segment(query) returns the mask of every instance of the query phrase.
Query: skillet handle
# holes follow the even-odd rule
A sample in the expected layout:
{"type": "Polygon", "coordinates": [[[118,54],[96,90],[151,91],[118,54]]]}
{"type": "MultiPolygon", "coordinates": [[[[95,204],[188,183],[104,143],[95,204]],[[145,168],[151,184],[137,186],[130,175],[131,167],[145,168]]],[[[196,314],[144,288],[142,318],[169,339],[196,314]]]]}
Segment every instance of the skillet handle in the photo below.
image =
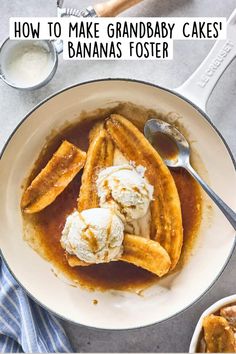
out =
{"type": "Polygon", "coordinates": [[[236,8],[231,15],[227,22],[227,40],[220,40],[216,41],[216,42],[208,55],[193,74],[179,87],[174,90],[175,92],[179,93],[188,99],[195,104],[200,108],[206,111],[206,105],[210,95],[214,87],[225,70],[232,61],[236,56],[236,8]]]}

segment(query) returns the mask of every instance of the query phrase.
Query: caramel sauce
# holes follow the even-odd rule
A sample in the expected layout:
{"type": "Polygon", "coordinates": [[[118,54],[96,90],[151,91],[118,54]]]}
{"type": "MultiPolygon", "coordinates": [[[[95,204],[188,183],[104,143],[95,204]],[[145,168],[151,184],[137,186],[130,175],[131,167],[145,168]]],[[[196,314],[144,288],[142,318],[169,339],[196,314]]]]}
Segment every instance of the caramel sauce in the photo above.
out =
{"type": "Polygon", "coordinates": [[[95,254],[97,252],[98,248],[98,244],[97,239],[95,235],[92,231],[92,230],[87,227],[82,233],[81,236],[83,239],[89,243],[89,246],[93,253],[95,254]]]}
{"type": "Polygon", "coordinates": [[[156,149],[163,159],[173,160],[177,157],[178,153],[178,148],[174,140],[169,136],[160,132],[158,132],[151,138],[153,139],[152,142],[153,147],[156,149]]]}
{"type": "MultiPolygon", "coordinates": [[[[60,244],[61,233],[65,223],[66,217],[76,209],[81,180],[82,172],[80,172],[63,192],[57,198],[53,203],[39,213],[29,215],[23,214],[25,229],[27,225],[31,225],[30,230],[34,230],[30,237],[24,236],[35,250],[62,272],[76,283],[87,288],[92,289],[106,290],[106,289],[129,290],[138,292],[144,289],[158,280],[158,277],[145,270],[124,262],[112,262],[105,264],[92,265],[88,267],[70,267],[67,262],[65,253],[60,244]]],[[[199,187],[190,175],[182,169],[171,171],[176,184],[180,197],[182,208],[184,235],[184,245],[181,260],[179,264],[183,264],[191,250],[196,237],[201,218],[201,196],[199,187]]],[[[25,187],[27,187],[34,178],[47,163],[62,141],[66,139],[86,152],[88,148],[88,133],[98,119],[93,118],[89,120],[85,120],[70,126],[62,130],[47,142],[47,145],[43,149],[27,182],[25,187]]],[[[143,128],[144,120],[143,124],[139,124],[139,129],[143,128]]]]}

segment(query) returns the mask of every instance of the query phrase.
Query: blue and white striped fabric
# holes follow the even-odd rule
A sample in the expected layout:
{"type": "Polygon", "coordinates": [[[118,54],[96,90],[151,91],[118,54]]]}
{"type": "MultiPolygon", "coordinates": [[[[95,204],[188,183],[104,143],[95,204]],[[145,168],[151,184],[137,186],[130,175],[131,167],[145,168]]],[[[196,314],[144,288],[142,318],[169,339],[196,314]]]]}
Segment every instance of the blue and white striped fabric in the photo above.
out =
{"type": "Polygon", "coordinates": [[[57,352],[72,352],[72,349],[68,339],[58,319],[42,308],[29,298],[21,287],[13,278],[0,256],[0,353],[11,352],[27,352],[36,353],[57,352]]]}

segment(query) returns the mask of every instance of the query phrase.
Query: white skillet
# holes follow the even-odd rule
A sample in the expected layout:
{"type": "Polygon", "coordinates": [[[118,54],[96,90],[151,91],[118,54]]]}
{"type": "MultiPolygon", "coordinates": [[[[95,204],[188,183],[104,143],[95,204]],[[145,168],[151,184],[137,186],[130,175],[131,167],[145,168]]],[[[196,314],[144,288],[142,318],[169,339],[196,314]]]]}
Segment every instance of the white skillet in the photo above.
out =
{"type": "Polygon", "coordinates": [[[145,292],[143,297],[131,293],[111,291],[103,292],[89,292],[83,289],[69,286],[52,273],[50,264],[38,256],[22,239],[22,222],[20,210],[21,184],[39,153],[50,131],[60,126],[67,120],[73,121],[84,110],[88,111],[113,105],[117,101],[127,101],[157,110],[179,112],[182,116],[181,122],[189,134],[189,138],[202,160],[208,172],[208,179],[211,186],[232,209],[236,208],[236,197],[235,188],[236,178],[234,162],[230,152],[222,138],[210,121],[205,112],[206,102],[219,77],[236,55],[236,10],[229,20],[228,39],[217,42],[206,59],[193,75],[178,89],[170,90],[144,82],[124,79],[108,79],[88,82],[70,87],[48,98],[33,109],[16,128],[3,149],[0,166],[0,216],[1,220],[0,231],[0,245],[3,257],[12,273],[19,282],[35,300],[61,317],[79,324],[104,329],[127,329],[147,326],[167,319],[182,311],[198,300],[215,282],[225,267],[234,249],[235,243],[234,231],[220,211],[213,206],[213,215],[210,224],[205,213],[197,244],[189,261],[179,273],[167,277],[145,292]],[[94,307],[92,299],[98,299],[98,304],[94,307]],[[202,82],[206,82],[203,88],[202,82]]]}

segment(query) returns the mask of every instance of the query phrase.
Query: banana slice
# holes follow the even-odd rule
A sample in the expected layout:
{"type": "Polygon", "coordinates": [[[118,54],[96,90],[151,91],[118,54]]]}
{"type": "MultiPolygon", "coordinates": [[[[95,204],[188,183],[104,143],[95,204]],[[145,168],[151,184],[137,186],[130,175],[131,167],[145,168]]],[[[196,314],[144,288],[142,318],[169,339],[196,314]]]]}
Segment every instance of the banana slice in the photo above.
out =
{"type": "Polygon", "coordinates": [[[124,245],[124,251],[120,259],[121,260],[130,263],[147,270],[159,276],[160,277],[166,274],[169,270],[171,265],[171,261],[169,255],[165,250],[158,242],[151,240],[138,236],[126,234],[124,238],[123,247],[124,245]]]}
{"type": "Polygon", "coordinates": [[[99,200],[97,192],[96,184],[97,174],[100,169],[113,165],[114,149],[114,145],[103,126],[103,123],[98,123],[91,131],[89,138],[90,142],[89,148],[87,153],[87,157],[82,177],[82,182],[79,195],[78,202],[78,211],[99,207],[99,200]]]}
{"type": "Polygon", "coordinates": [[[170,255],[171,261],[171,270],[175,267],[180,257],[183,241],[183,234],[181,210],[179,197],[175,183],[168,169],[157,152],[138,129],[129,121],[125,118],[119,115],[113,114],[105,123],[105,128],[117,147],[129,161],[134,161],[136,165],[141,165],[147,168],[145,175],[148,180],[154,187],[154,200],[151,204],[152,228],[151,233],[152,239],[160,243],[170,255]]]}
{"type": "Polygon", "coordinates": [[[86,153],[67,141],[64,141],[47,164],[41,171],[25,191],[22,197],[21,206],[25,213],[35,213],[40,211],[52,203],[56,198],[67,186],[84,165],[86,157],[86,153]]]}
{"type": "MultiPolygon", "coordinates": [[[[130,263],[147,270],[161,277],[168,272],[171,264],[170,258],[168,254],[162,246],[158,242],[151,240],[146,239],[136,235],[125,234],[123,243],[124,251],[120,259],[121,260],[130,263]]],[[[71,267],[80,266],[88,266],[91,265],[80,260],[75,256],[67,254],[67,261],[71,267]]]]}
{"type": "Polygon", "coordinates": [[[80,266],[87,267],[85,266],[89,266],[92,265],[81,260],[77,257],[75,255],[71,255],[68,253],[66,253],[66,258],[68,262],[69,266],[73,267],[80,266]]]}
{"type": "MultiPolygon", "coordinates": [[[[81,211],[88,209],[99,207],[99,199],[97,193],[96,182],[97,176],[97,172],[101,169],[112,165],[113,161],[114,153],[114,145],[112,141],[108,136],[103,123],[97,123],[91,131],[89,135],[89,148],[87,152],[87,156],[85,166],[83,172],[79,196],[78,199],[78,210],[81,211]]],[[[66,256],[68,263],[71,267],[78,266],[88,266],[91,265],[78,259],[76,256],[66,253],[66,256]]]]}

